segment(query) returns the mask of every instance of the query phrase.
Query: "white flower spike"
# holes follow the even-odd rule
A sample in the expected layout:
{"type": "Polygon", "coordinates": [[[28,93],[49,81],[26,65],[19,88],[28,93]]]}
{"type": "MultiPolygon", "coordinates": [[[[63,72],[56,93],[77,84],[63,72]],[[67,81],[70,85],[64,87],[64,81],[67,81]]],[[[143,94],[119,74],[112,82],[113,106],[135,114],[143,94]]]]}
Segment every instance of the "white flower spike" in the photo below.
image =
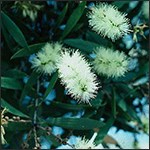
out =
{"type": "Polygon", "coordinates": [[[122,76],[127,72],[128,68],[128,61],[126,55],[122,52],[117,51],[113,51],[113,49],[102,47],[100,47],[95,49],[96,57],[94,61],[93,60],[93,65],[97,73],[101,75],[101,74],[106,76],[108,77],[112,77],[116,78],[122,76]]]}
{"type": "Polygon", "coordinates": [[[96,146],[96,143],[95,145],[94,141],[97,135],[97,133],[95,132],[90,140],[84,138],[86,137],[81,138],[83,139],[78,139],[76,144],[74,146],[75,149],[103,149],[103,148],[102,144],[100,144],[96,146]]]}
{"type": "Polygon", "coordinates": [[[109,38],[113,41],[114,41],[120,38],[124,35],[128,33],[129,33],[130,29],[129,31],[130,24],[129,26],[129,20],[130,19],[126,18],[126,14],[122,13],[123,12],[118,11],[117,7],[113,6],[114,5],[109,5],[106,3],[100,3],[93,7],[91,8],[92,12],[88,14],[89,22],[89,24],[93,30],[99,34],[100,34],[105,37],[107,36],[109,38]]]}
{"type": "Polygon", "coordinates": [[[90,104],[90,100],[94,98],[95,98],[98,88],[98,83],[97,83],[95,74],[91,72],[91,70],[90,66],[86,61],[84,57],[77,51],[72,51],[72,54],[66,50],[62,53],[62,54],[61,58],[57,65],[58,67],[59,77],[61,78],[63,86],[64,84],[66,89],[67,89],[67,93],[73,95],[71,96],[81,102],[88,103],[90,104]]]}
{"type": "Polygon", "coordinates": [[[68,139],[68,145],[63,145],[57,148],[60,149],[103,149],[105,148],[101,145],[103,144],[96,145],[94,142],[95,139],[97,135],[97,133],[95,132],[90,140],[85,138],[86,137],[81,138],[83,137],[77,137],[74,144],[71,144],[68,139]]]}
{"type": "Polygon", "coordinates": [[[60,52],[62,48],[62,45],[61,44],[56,42],[57,43],[48,43],[43,47],[41,51],[36,54],[36,58],[35,56],[31,61],[32,65],[32,68],[35,68],[37,72],[44,73],[42,74],[47,74],[51,75],[52,73],[56,71],[57,67],[56,66],[56,62],[59,60],[60,56],[60,52]]]}

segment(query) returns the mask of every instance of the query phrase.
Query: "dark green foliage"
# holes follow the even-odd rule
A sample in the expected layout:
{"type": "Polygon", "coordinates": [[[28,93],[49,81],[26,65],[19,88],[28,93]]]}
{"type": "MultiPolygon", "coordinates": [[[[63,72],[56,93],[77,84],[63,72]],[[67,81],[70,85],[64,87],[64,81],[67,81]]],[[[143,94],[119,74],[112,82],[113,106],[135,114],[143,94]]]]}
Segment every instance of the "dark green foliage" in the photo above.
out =
{"type": "MultiPolygon", "coordinates": [[[[139,41],[133,43],[129,50],[121,39],[114,42],[95,33],[88,26],[88,22],[86,14],[91,10],[87,7],[90,3],[90,1],[75,2],[65,1],[66,2],[59,1],[54,4],[50,4],[46,1],[39,1],[31,2],[39,5],[43,5],[44,9],[39,10],[36,20],[32,22],[29,17],[23,18],[22,13],[13,11],[12,7],[15,2],[7,1],[2,2],[1,20],[0,20],[2,32],[1,51],[1,68],[2,72],[1,77],[1,93],[2,91],[1,105],[2,109],[6,108],[5,116],[12,118],[15,116],[19,116],[23,121],[11,121],[4,125],[6,134],[4,136],[9,145],[4,145],[4,149],[9,148],[22,149],[21,144],[26,141],[22,138],[31,131],[31,139],[27,142],[31,143],[29,147],[31,150],[35,145],[34,134],[34,128],[37,132],[37,137],[43,136],[48,142],[52,142],[52,148],[54,149],[64,143],[63,139],[67,138],[68,135],[79,133],[80,136],[84,136],[91,137],[96,128],[98,131],[98,135],[95,141],[97,145],[102,142],[110,129],[113,125],[120,129],[134,133],[138,133],[138,130],[130,126],[127,122],[132,121],[136,122],[138,126],[142,124],[140,117],[137,114],[137,108],[139,108],[140,112],[143,112],[142,102],[135,106],[133,102],[135,98],[142,98],[148,96],[148,83],[146,82],[137,86],[132,85],[134,82],[143,77],[147,77],[149,72],[148,53],[148,34],[145,35],[146,39],[138,35],[139,41]],[[139,63],[136,68],[126,73],[125,76],[115,79],[97,75],[97,77],[101,87],[98,92],[97,97],[91,101],[91,105],[83,103],[79,103],[69,96],[71,95],[66,95],[64,89],[58,77],[58,71],[54,72],[51,76],[40,74],[31,68],[30,57],[40,51],[43,46],[48,42],[60,41],[66,47],[70,47],[74,49],[78,49],[85,57],[89,63],[93,60],[90,56],[96,47],[103,46],[112,47],[124,52],[129,58],[129,51],[133,48],[138,50],[138,43],[141,49],[147,50],[147,55],[136,57],[139,63]],[[51,127],[58,126],[63,128],[65,132],[61,135],[61,139],[45,129],[51,127]],[[56,93],[56,97],[52,100],[48,97],[54,89],[56,93]],[[79,113],[84,112],[80,118],[73,117],[79,113]],[[71,117],[64,117],[67,113],[71,113],[71,117]],[[106,121],[100,121],[102,117],[106,121]],[[64,29],[60,28],[65,25],[64,29]],[[44,86],[46,82],[48,86],[44,86]]],[[[109,2],[115,5],[122,11],[129,9],[129,1],[119,2],[115,1],[109,2]]],[[[135,16],[139,13],[136,9],[140,9],[139,3],[133,10],[135,16]]],[[[133,18],[132,10],[128,10],[128,17],[133,18]]],[[[133,33],[130,33],[132,38],[133,33]]],[[[144,22],[141,17],[139,18],[144,22]]]]}

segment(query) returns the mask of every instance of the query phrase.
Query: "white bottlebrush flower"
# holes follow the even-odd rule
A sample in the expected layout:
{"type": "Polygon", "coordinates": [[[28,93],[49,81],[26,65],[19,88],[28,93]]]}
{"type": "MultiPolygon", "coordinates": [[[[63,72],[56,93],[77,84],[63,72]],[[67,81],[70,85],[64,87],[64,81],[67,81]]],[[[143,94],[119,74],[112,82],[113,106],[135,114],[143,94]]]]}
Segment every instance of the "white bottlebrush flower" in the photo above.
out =
{"type": "Polygon", "coordinates": [[[74,146],[75,149],[103,149],[103,148],[102,144],[96,145],[94,142],[95,139],[97,135],[97,133],[95,132],[90,140],[84,138],[86,137],[81,138],[83,139],[78,139],[76,144],[74,146]]]}
{"type": "Polygon", "coordinates": [[[56,71],[57,67],[56,68],[56,63],[60,57],[60,52],[62,48],[62,45],[61,44],[56,42],[57,43],[48,43],[43,47],[41,51],[37,53],[35,57],[31,60],[32,66],[32,68],[36,69],[36,71],[44,74],[48,74],[50,75],[54,72],[56,71]]]}
{"type": "Polygon", "coordinates": [[[142,5],[142,12],[143,14],[146,19],[149,19],[149,1],[144,1],[142,5]]]}
{"type": "Polygon", "coordinates": [[[85,138],[86,137],[81,138],[83,137],[77,137],[73,139],[73,142],[70,141],[72,140],[68,140],[68,145],[63,145],[57,148],[58,149],[103,149],[105,148],[101,145],[103,144],[96,145],[94,142],[95,139],[97,135],[97,133],[94,133],[91,139],[90,140],[85,138]]]}
{"type": "Polygon", "coordinates": [[[125,54],[123,52],[115,51],[111,50],[113,49],[102,47],[100,47],[95,49],[96,57],[94,61],[93,60],[93,65],[98,74],[102,74],[108,77],[118,77],[123,76],[126,71],[127,71],[128,67],[128,61],[125,54]]]}
{"type": "Polygon", "coordinates": [[[66,50],[63,52],[59,62],[57,63],[59,75],[62,81],[62,84],[65,85],[68,94],[70,94],[76,99],[81,102],[90,103],[89,101],[96,96],[97,91],[98,87],[98,83],[96,82],[96,78],[95,74],[91,72],[91,70],[90,66],[86,61],[84,57],[77,51],[72,51],[72,54],[66,50]]]}
{"type": "Polygon", "coordinates": [[[85,138],[86,137],[81,138],[83,137],[73,137],[73,136],[68,140],[66,145],[62,145],[57,148],[58,149],[103,149],[105,148],[101,145],[103,144],[100,144],[96,145],[94,141],[97,135],[97,133],[96,134],[95,132],[90,140],[85,138]]]}
{"type": "Polygon", "coordinates": [[[129,27],[130,27],[129,23],[129,19],[127,17],[126,19],[126,14],[122,13],[123,12],[118,11],[117,7],[113,6],[114,5],[109,5],[106,3],[100,3],[95,6],[96,7],[91,8],[91,10],[92,12],[88,14],[89,21],[89,25],[91,26],[93,30],[105,37],[106,36],[112,40],[112,41],[116,41],[114,40],[118,39],[129,32],[129,27]]]}

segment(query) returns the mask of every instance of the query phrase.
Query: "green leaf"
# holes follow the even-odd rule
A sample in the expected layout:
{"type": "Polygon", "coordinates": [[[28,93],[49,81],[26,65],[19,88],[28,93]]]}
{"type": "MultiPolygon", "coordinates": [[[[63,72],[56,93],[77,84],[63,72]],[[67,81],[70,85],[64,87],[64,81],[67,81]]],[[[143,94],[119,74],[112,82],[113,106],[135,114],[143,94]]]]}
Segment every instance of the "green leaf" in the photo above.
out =
{"type": "Polygon", "coordinates": [[[97,145],[101,143],[102,142],[104,138],[107,134],[109,130],[112,126],[114,122],[114,118],[110,118],[106,123],[99,131],[97,136],[95,140],[95,142],[97,145]]]}
{"type": "Polygon", "coordinates": [[[92,107],[99,108],[99,107],[104,105],[103,103],[102,105],[102,101],[101,97],[102,99],[101,95],[102,97],[101,93],[102,95],[101,91],[99,91],[95,99],[91,100],[90,102],[92,106],[92,107]]]}
{"type": "Polygon", "coordinates": [[[61,145],[58,141],[54,135],[50,134],[51,135],[46,135],[44,136],[50,143],[51,141],[53,145],[57,147],[61,145]]]}
{"type": "Polygon", "coordinates": [[[138,130],[134,127],[130,126],[128,122],[127,123],[127,119],[126,121],[125,119],[121,117],[117,117],[116,124],[121,124],[120,127],[121,125],[121,129],[123,129],[125,131],[136,133],[138,133],[138,130]]]}
{"type": "Polygon", "coordinates": [[[88,31],[87,30],[86,36],[86,40],[91,41],[91,42],[99,44],[101,46],[106,46],[104,47],[112,46],[111,40],[110,42],[108,39],[102,37],[94,32],[88,31]]]}
{"type": "MultiPolygon", "coordinates": [[[[119,113],[117,114],[121,115],[122,118],[125,118],[125,120],[129,121],[133,120],[129,113],[126,111],[124,111],[118,104],[119,108],[118,106],[118,111],[119,113]]],[[[118,120],[118,117],[117,118],[118,120]]]]}
{"type": "Polygon", "coordinates": [[[135,75],[138,77],[139,77],[149,72],[149,62],[147,62],[143,64],[142,63],[139,70],[137,74],[135,75]]]}
{"type": "Polygon", "coordinates": [[[46,91],[45,92],[43,98],[44,101],[54,87],[56,82],[58,78],[58,72],[57,72],[55,73],[54,74],[51,79],[46,91]]]}
{"type": "Polygon", "coordinates": [[[11,69],[7,71],[3,74],[7,77],[11,77],[17,79],[22,79],[24,77],[28,76],[26,73],[16,69],[11,69]]]}
{"type": "Polygon", "coordinates": [[[124,100],[122,99],[120,99],[118,103],[117,103],[119,107],[120,105],[120,109],[121,107],[123,111],[127,111],[127,106],[124,100]]]}
{"type": "Polygon", "coordinates": [[[9,34],[7,30],[5,28],[1,21],[0,20],[2,32],[3,34],[8,47],[9,47],[10,51],[11,50],[15,47],[14,46],[12,39],[9,34]]]}
{"type": "Polygon", "coordinates": [[[22,117],[29,118],[29,116],[28,116],[15,108],[12,106],[7,102],[3,99],[1,97],[1,105],[2,107],[7,109],[7,113],[8,112],[15,115],[22,117]]]}
{"type": "Polygon", "coordinates": [[[132,120],[136,121],[135,120],[139,122],[140,124],[141,122],[136,112],[131,106],[127,105],[127,110],[128,114],[132,117],[132,120]]]}
{"type": "Polygon", "coordinates": [[[48,118],[46,121],[48,124],[57,126],[62,127],[66,129],[82,130],[88,130],[96,128],[100,128],[104,126],[104,123],[101,121],[99,121],[87,118],[63,118],[59,117],[61,118],[48,118]]]}
{"type": "Polygon", "coordinates": [[[13,21],[3,12],[1,12],[1,16],[2,22],[3,24],[10,34],[19,45],[27,49],[28,50],[29,50],[28,45],[22,32],[21,31],[13,21]]]}
{"type": "Polygon", "coordinates": [[[76,111],[86,108],[91,108],[92,109],[90,105],[86,105],[78,104],[77,105],[64,103],[55,101],[54,100],[51,104],[51,106],[57,107],[63,109],[74,111],[76,111]]]}
{"type": "Polygon", "coordinates": [[[39,76],[40,76],[39,73],[38,73],[34,71],[33,71],[30,77],[24,87],[21,94],[20,103],[24,97],[28,94],[29,94],[30,90],[31,91],[33,83],[34,84],[35,84],[39,76]]]}
{"type": "Polygon", "coordinates": [[[82,15],[83,12],[85,8],[86,2],[87,1],[84,1],[79,4],[79,5],[73,12],[69,18],[66,24],[66,26],[62,34],[61,40],[65,38],[71,31],[78,21],[82,15]]]}
{"type": "Polygon", "coordinates": [[[115,119],[116,117],[116,93],[114,88],[112,86],[112,96],[113,94],[111,103],[112,109],[112,114],[115,119]]]}
{"type": "Polygon", "coordinates": [[[21,90],[22,88],[22,86],[21,81],[20,83],[17,79],[6,77],[1,77],[1,87],[4,88],[17,90],[21,90]]]}
{"type": "Polygon", "coordinates": [[[131,1],[126,1],[128,0],[124,1],[116,1],[112,3],[113,5],[117,6],[118,9],[121,9],[124,5],[129,3],[131,1]]]}
{"type": "Polygon", "coordinates": [[[16,131],[24,131],[25,130],[26,131],[32,128],[32,123],[30,122],[10,122],[10,121],[6,124],[4,124],[4,126],[6,130],[6,132],[9,131],[13,132],[16,131]]]}
{"type": "Polygon", "coordinates": [[[68,3],[67,3],[61,13],[57,21],[55,27],[56,25],[56,28],[61,24],[66,14],[68,7],[68,3]]]}
{"type": "Polygon", "coordinates": [[[77,23],[76,25],[72,30],[72,32],[76,32],[77,31],[82,27],[83,27],[84,23],[77,23]]]}
{"type": "Polygon", "coordinates": [[[34,44],[29,46],[30,50],[31,51],[29,51],[24,48],[21,49],[16,52],[11,58],[12,59],[22,57],[28,56],[32,54],[37,53],[40,49],[41,51],[41,48],[47,43],[37,43],[39,44],[34,44]]]}
{"type": "Polygon", "coordinates": [[[68,39],[64,40],[64,43],[68,45],[81,50],[89,53],[93,52],[93,51],[96,47],[100,47],[100,45],[89,41],[87,41],[80,39],[68,39]]]}

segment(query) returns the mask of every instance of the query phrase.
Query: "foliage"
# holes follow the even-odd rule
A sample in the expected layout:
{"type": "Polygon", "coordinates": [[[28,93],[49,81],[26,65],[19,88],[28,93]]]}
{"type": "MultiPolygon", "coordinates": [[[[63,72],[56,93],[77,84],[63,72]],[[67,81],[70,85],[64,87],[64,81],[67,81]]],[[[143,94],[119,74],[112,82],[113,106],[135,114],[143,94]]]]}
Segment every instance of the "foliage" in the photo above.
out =
{"type": "Polygon", "coordinates": [[[33,20],[32,12],[27,15],[23,16],[22,12],[24,7],[19,7],[21,4],[14,6],[16,2],[10,1],[2,1],[1,20],[0,22],[2,31],[1,52],[1,107],[6,109],[1,120],[3,126],[5,131],[4,137],[7,142],[3,145],[3,149],[15,149],[26,148],[31,149],[40,147],[44,137],[50,143],[52,143],[51,150],[63,144],[67,144],[66,139],[72,135],[81,136],[90,139],[94,132],[98,133],[94,143],[98,144],[102,143],[105,145],[109,141],[116,141],[110,137],[108,141],[106,139],[108,131],[112,126],[116,126],[118,130],[121,129],[134,133],[138,133],[142,130],[145,132],[143,124],[139,114],[144,112],[143,106],[149,103],[146,100],[144,104],[141,102],[135,105],[133,101],[137,98],[142,99],[143,97],[148,98],[148,40],[149,32],[147,27],[148,21],[142,14],[142,1],[137,2],[135,6],[131,7],[132,2],[126,1],[122,2],[112,1],[106,3],[115,5],[119,10],[128,14],[127,16],[130,20],[132,32],[123,38],[116,40],[115,42],[108,38],[100,35],[95,32],[89,27],[87,14],[92,10],[92,4],[96,4],[96,2],[85,1],[81,2],[71,1],[58,2],[54,1],[38,1],[26,3],[28,7],[33,4],[33,6],[38,8],[33,20]],[[31,59],[39,52],[47,42],[60,42],[64,47],[77,49],[91,65],[93,60],[92,55],[97,47],[107,47],[124,52],[130,61],[129,70],[124,76],[116,78],[110,77],[96,73],[93,68],[92,70],[96,75],[101,87],[98,91],[97,97],[90,101],[91,105],[84,103],[79,103],[70,96],[66,94],[65,88],[62,84],[57,71],[49,75],[42,74],[32,69],[31,59]],[[62,127],[64,132],[60,135],[53,134],[52,130],[54,126],[62,127]],[[137,125],[132,126],[129,122],[133,122],[137,125]],[[55,97],[51,99],[52,93],[55,97]]]}

